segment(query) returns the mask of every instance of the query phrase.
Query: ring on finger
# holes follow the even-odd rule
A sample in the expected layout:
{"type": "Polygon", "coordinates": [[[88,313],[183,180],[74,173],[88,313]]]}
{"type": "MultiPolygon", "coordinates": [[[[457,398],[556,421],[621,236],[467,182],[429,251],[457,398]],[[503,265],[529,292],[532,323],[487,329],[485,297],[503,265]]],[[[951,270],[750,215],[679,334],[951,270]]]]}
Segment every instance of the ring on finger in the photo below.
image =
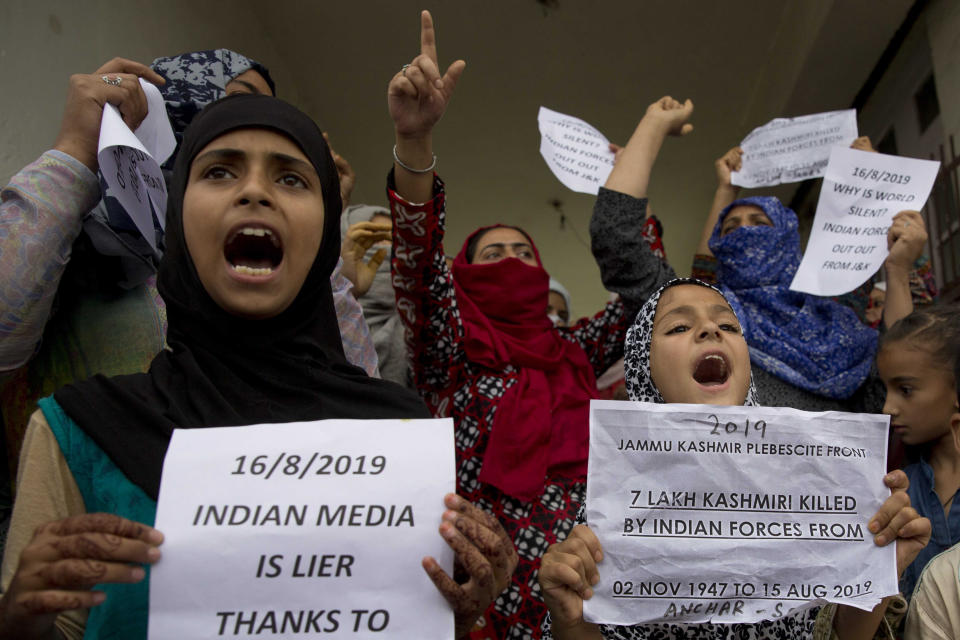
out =
{"type": "Polygon", "coordinates": [[[101,78],[103,82],[109,85],[114,86],[120,86],[122,81],[122,77],[118,76],[114,76],[112,77],[108,75],[102,75],[101,78]]]}
{"type": "Polygon", "coordinates": [[[406,73],[407,69],[412,65],[409,64],[404,64],[401,69],[401,72],[404,77],[406,77],[406,73]]]}

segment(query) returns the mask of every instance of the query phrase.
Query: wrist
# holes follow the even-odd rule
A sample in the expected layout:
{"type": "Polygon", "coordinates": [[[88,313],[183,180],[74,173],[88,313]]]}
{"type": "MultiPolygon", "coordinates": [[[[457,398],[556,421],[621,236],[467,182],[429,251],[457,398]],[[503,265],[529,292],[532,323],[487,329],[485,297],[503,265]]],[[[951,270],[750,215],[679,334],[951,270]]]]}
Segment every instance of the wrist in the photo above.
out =
{"type": "Polygon", "coordinates": [[[89,150],[89,145],[69,140],[58,139],[53,146],[53,150],[59,151],[70,156],[87,167],[93,172],[96,173],[98,169],[98,163],[96,153],[89,150]]]}
{"type": "Polygon", "coordinates": [[[670,125],[660,118],[648,116],[647,115],[638,123],[635,133],[657,136],[665,138],[669,135],[670,125]]]}
{"type": "Polygon", "coordinates": [[[909,283],[910,266],[897,262],[892,262],[888,259],[884,265],[887,283],[894,282],[909,283]]]}

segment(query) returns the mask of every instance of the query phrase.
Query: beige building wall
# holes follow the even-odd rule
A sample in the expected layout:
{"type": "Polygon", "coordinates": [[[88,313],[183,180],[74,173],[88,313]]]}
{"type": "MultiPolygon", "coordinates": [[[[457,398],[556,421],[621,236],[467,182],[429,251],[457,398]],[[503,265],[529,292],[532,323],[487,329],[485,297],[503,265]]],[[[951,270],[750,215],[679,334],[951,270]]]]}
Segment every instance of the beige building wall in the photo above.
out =
{"type": "Polygon", "coordinates": [[[926,25],[941,112],[940,116],[946,142],[951,134],[960,148],[960,3],[955,0],[934,0],[926,14],[926,25]]]}
{"type": "Polygon", "coordinates": [[[225,47],[234,49],[256,59],[269,68],[283,95],[295,100],[297,95],[271,41],[243,5],[221,0],[166,0],[162,3],[137,0],[128,2],[59,0],[50,2],[7,0],[0,4],[0,116],[0,175],[3,181],[52,146],[58,132],[70,74],[90,73],[116,55],[148,64],[157,57],[195,50],[225,47]]]}

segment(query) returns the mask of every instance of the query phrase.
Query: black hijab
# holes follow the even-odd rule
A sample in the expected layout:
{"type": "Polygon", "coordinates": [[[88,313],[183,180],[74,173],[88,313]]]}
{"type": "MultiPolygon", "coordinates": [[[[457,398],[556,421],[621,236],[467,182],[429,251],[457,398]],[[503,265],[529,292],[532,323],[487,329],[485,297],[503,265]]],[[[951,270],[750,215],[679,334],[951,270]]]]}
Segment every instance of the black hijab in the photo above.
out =
{"type": "Polygon", "coordinates": [[[155,356],[147,373],[109,378],[101,375],[56,391],[55,398],[68,415],[100,446],[128,478],[156,500],[158,493],[163,460],[173,428],[215,427],[339,418],[427,418],[430,413],[416,394],[392,383],[367,377],[361,369],[349,365],[344,357],[329,279],[340,253],[339,219],[341,208],[337,172],[320,130],[308,116],[279,99],[258,95],[235,95],[205,107],[188,128],[174,169],[167,215],[167,249],[159,269],[158,288],[168,307],[168,349],[155,356]],[[319,175],[324,205],[323,236],[319,250],[299,294],[287,309],[273,318],[254,320],[231,315],[218,306],[203,288],[184,240],[182,207],[192,161],[207,144],[227,132],[244,128],[266,128],[287,136],[300,147],[319,175]]]}

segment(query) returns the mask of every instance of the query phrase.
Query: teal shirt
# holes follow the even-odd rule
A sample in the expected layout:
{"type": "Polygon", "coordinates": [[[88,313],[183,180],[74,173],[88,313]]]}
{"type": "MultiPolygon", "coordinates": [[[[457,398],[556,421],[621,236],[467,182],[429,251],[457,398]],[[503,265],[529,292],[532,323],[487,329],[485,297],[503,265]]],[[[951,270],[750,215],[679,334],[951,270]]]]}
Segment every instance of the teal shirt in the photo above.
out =
{"type": "MultiPolygon", "coordinates": [[[[130,481],[90,437],[68,416],[51,396],[39,401],[39,405],[56,439],[83,498],[87,513],[106,512],[116,514],[128,519],[154,526],[157,503],[130,481]]],[[[138,584],[101,584],[94,588],[107,593],[105,603],[91,609],[84,634],[84,639],[109,640],[134,640],[147,638],[147,629],[149,598],[149,567],[146,567],[147,577],[138,584]]]]}

